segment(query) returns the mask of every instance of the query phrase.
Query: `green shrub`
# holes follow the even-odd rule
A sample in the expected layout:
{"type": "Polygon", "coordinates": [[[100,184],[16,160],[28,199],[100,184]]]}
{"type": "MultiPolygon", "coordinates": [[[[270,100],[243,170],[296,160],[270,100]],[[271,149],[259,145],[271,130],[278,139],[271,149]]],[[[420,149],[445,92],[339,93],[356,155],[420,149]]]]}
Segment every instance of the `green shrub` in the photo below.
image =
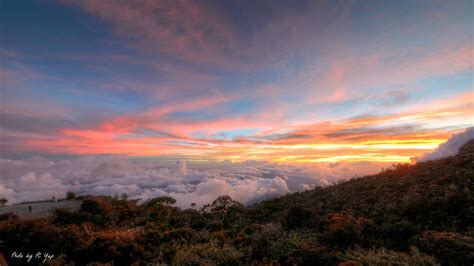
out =
{"type": "Polygon", "coordinates": [[[436,256],[443,265],[466,265],[474,263],[474,238],[460,234],[461,233],[451,232],[425,231],[419,241],[421,249],[425,252],[436,256]]]}
{"type": "Polygon", "coordinates": [[[242,265],[245,261],[244,257],[242,252],[236,249],[232,246],[226,245],[221,246],[211,243],[207,244],[199,244],[187,246],[183,247],[182,245],[178,250],[174,259],[174,265],[223,265],[227,266],[236,265],[242,265]]]}
{"type": "Polygon", "coordinates": [[[415,247],[410,247],[410,253],[404,253],[387,250],[383,248],[378,249],[374,250],[362,250],[358,249],[349,251],[339,257],[344,261],[353,265],[365,265],[369,266],[382,265],[392,266],[399,265],[416,265],[420,266],[439,265],[439,263],[432,257],[425,254],[419,252],[415,247]]]}

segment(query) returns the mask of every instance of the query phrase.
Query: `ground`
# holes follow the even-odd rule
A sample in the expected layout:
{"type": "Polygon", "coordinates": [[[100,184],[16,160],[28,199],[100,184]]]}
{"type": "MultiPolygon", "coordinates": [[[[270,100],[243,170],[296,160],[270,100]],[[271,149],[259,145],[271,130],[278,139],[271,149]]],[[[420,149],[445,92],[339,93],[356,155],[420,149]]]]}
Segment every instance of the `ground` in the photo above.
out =
{"type": "Polygon", "coordinates": [[[46,202],[40,202],[21,204],[3,207],[0,208],[0,214],[4,214],[7,213],[12,212],[17,215],[22,219],[30,219],[47,217],[52,213],[54,209],[61,208],[67,208],[73,211],[78,211],[83,201],[77,200],[72,200],[70,201],[46,202]],[[31,212],[30,214],[28,207],[31,206],[31,212]]]}

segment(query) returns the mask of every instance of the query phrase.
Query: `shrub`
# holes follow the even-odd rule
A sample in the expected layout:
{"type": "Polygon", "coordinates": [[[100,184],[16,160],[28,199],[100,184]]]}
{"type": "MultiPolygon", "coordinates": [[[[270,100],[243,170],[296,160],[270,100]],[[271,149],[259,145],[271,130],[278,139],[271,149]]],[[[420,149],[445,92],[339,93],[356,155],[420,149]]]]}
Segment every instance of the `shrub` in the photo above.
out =
{"type": "Polygon", "coordinates": [[[244,261],[243,253],[231,246],[227,245],[223,245],[221,246],[214,244],[212,242],[208,244],[199,244],[182,247],[178,250],[174,259],[174,265],[230,265],[242,265],[244,261]]]}
{"type": "Polygon", "coordinates": [[[474,263],[474,238],[454,232],[425,231],[419,241],[420,243],[420,248],[425,252],[436,256],[442,264],[449,265],[466,265],[474,263]]]}
{"type": "Polygon", "coordinates": [[[316,219],[315,216],[312,211],[303,207],[299,206],[294,206],[290,207],[287,213],[283,222],[285,229],[290,230],[306,227],[317,227],[318,224],[316,219]]]}
{"type": "Polygon", "coordinates": [[[127,231],[100,231],[91,246],[90,249],[87,253],[89,257],[88,260],[93,261],[107,262],[112,261],[116,264],[123,265],[130,265],[138,261],[145,251],[141,244],[140,239],[136,232],[127,230],[127,231]]]}
{"type": "Polygon", "coordinates": [[[75,200],[76,198],[76,197],[75,193],[69,191],[66,195],[66,199],[69,200],[75,200]]]}
{"type": "Polygon", "coordinates": [[[87,196],[81,205],[79,212],[78,222],[89,221],[100,227],[104,227],[108,225],[111,221],[111,217],[113,213],[113,209],[108,199],[104,197],[99,197],[87,196]]]}
{"type": "Polygon", "coordinates": [[[427,265],[439,265],[439,263],[432,257],[425,254],[419,252],[415,247],[410,247],[410,253],[402,253],[384,249],[384,248],[373,250],[360,250],[360,249],[348,251],[344,255],[340,256],[342,260],[351,265],[417,265],[422,266],[427,265]]]}
{"type": "Polygon", "coordinates": [[[362,231],[365,225],[369,223],[368,219],[360,218],[355,219],[352,215],[345,213],[334,213],[325,217],[322,223],[322,235],[321,240],[325,243],[329,245],[338,249],[342,249],[353,246],[359,242],[362,236],[362,231]]]}

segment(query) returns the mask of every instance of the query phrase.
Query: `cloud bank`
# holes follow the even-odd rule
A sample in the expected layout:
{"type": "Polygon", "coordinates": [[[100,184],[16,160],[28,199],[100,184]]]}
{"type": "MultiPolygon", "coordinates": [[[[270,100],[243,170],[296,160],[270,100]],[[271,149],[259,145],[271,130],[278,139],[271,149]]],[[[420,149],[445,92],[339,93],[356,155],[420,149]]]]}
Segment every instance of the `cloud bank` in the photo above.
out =
{"type": "Polygon", "coordinates": [[[185,161],[178,161],[174,167],[163,167],[156,163],[143,163],[132,160],[128,157],[110,156],[82,156],[72,159],[53,161],[37,157],[24,160],[0,160],[1,177],[0,182],[0,197],[6,197],[10,204],[55,198],[63,198],[67,192],[71,191],[79,195],[85,194],[119,196],[126,194],[131,198],[144,200],[160,196],[170,196],[177,199],[177,206],[184,208],[189,208],[192,202],[200,206],[211,202],[219,196],[227,195],[244,204],[251,204],[255,202],[293,192],[306,190],[318,186],[328,185],[339,180],[378,172],[385,164],[380,163],[358,162],[324,163],[307,166],[300,166],[268,163],[255,161],[249,161],[242,163],[227,163],[202,167],[198,170],[188,166],[185,161]]]}
{"type": "Polygon", "coordinates": [[[449,140],[444,143],[440,144],[434,151],[425,155],[420,158],[417,158],[417,161],[422,162],[433,160],[437,160],[451,156],[456,155],[461,147],[474,138],[474,127],[466,128],[464,132],[458,134],[454,134],[449,140]]]}
{"type": "MultiPolygon", "coordinates": [[[[177,161],[175,165],[164,167],[162,161],[143,162],[128,156],[111,156],[78,156],[71,159],[51,160],[41,157],[37,157],[21,160],[0,159],[0,197],[8,198],[10,204],[64,197],[69,190],[79,195],[89,194],[98,195],[119,196],[126,194],[131,198],[144,200],[160,196],[171,196],[177,200],[177,206],[188,209],[193,202],[199,207],[210,202],[222,195],[227,195],[244,204],[248,204],[289,193],[311,189],[317,186],[327,186],[339,180],[376,173],[383,169],[391,166],[392,162],[355,162],[345,161],[334,163],[326,162],[303,165],[292,165],[252,161],[236,163],[220,162],[190,166],[184,161],[177,161]]],[[[430,153],[416,160],[421,161],[434,160],[455,155],[462,146],[474,137],[474,127],[470,127],[463,132],[452,136],[449,140],[430,153]]]]}

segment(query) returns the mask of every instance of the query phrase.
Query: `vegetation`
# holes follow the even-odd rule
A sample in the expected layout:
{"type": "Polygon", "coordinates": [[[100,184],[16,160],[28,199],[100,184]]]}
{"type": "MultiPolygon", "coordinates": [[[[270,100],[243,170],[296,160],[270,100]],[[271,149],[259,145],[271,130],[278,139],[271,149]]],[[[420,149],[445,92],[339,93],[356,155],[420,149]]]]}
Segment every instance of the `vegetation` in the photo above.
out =
{"type": "Polygon", "coordinates": [[[8,200],[4,198],[0,198],[0,207],[6,206],[5,205],[8,201],[8,200]]]}
{"type": "Polygon", "coordinates": [[[66,195],[66,200],[72,200],[76,199],[76,195],[72,192],[68,192],[66,195]]]}
{"type": "MultiPolygon", "coordinates": [[[[56,255],[51,265],[101,263],[117,265],[167,264],[174,265],[406,265],[472,265],[474,261],[474,203],[472,193],[474,182],[473,141],[458,155],[441,160],[410,165],[398,165],[377,175],[355,179],[333,186],[285,196],[256,204],[247,208],[225,196],[198,210],[194,208],[183,210],[173,206],[176,200],[168,197],[159,197],[142,203],[122,197],[82,196],[83,203],[78,213],[59,208],[49,219],[22,220],[11,214],[0,216],[0,238],[3,242],[4,255],[15,251],[32,252],[44,250],[56,255]]],[[[25,263],[12,261],[12,265],[25,263]]]]}

